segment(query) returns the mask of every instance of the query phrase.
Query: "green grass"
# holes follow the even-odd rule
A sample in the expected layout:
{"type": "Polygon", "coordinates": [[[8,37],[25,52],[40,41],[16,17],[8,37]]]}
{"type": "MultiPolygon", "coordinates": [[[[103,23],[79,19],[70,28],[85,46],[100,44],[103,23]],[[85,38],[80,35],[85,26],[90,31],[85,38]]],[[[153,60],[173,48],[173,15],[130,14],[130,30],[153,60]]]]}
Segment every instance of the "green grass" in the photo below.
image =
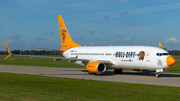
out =
{"type": "MultiPolygon", "coordinates": [[[[54,61],[53,59],[41,58],[34,58],[33,56],[32,60],[30,57],[26,57],[26,59],[23,58],[25,57],[19,56],[12,56],[10,57],[6,60],[4,61],[3,59],[7,56],[3,55],[0,55],[0,64],[9,65],[17,65],[32,66],[38,66],[53,67],[58,67],[73,68],[85,68],[85,66],[78,65],[74,63],[71,63],[66,60],[58,61],[54,61]]],[[[170,73],[180,73],[180,57],[174,57],[177,61],[176,60],[176,64],[169,68],[167,69],[169,70],[165,72],[170,73]]],[[[126,70],[130,71],[133,69],[123,69],[126,70]]]]}
{"type": "Polygon", "coordinates": [[[0,101],[116,101],[120,100],[121,101],[131,101],[129,100],[138,101],[171,101],[179,101],[180,97],[180,87],[169,87],[163,86],[147,85],[139,84],[121,83],[117,82],[97,81],[91,80],[73,79],[50,77],[20,74],[4,73],[0,73],[0,101]]]}

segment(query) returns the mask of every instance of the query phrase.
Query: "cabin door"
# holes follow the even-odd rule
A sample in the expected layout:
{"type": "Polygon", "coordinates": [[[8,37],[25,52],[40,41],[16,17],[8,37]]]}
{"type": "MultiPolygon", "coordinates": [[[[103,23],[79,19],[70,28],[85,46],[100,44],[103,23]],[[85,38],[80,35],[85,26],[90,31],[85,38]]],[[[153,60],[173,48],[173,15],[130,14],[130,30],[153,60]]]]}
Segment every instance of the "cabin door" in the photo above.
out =
{"type": "Polygon", "coordinates": [[[149,62],[150,62],[151,50],[149,50],[146,54],[146,61],[149,62]]]}

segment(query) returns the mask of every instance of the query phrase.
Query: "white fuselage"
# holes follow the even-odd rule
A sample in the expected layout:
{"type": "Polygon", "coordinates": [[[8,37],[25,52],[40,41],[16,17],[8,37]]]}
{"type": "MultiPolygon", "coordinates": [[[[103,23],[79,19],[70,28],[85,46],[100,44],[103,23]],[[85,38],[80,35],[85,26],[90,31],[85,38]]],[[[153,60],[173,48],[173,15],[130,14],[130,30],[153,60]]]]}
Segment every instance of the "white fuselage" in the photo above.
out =
{"type": "MultiPolygon", "coordinates": [[[[111,67],[108,68],[121,68],[140,69],[152,70],[163,69],[167,69],[168,67],[166,61],[167,56],[169,56],[169,53],[166,51],[162,49],[156,47],[144,46],[94,46],[92,47],[79,47],[71,48],[65,51],[63,54],[66,58],[67,58],[88,59],[92,61],[102,60],[109,61],[113,64],[115,64],[111,67]]],[[[78,61],[77,62],[77,63],[82,64],[82,62],[78,61]]]]}

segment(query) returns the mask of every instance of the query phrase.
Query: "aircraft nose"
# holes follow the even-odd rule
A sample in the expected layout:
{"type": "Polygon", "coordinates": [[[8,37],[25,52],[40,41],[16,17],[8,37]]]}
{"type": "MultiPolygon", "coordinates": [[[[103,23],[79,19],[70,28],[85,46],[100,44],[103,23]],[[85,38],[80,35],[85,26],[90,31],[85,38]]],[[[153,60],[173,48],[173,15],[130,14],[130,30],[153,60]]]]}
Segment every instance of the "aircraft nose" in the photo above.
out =
{"type": "Polygon", "coordinates": [[[167,66],[171,67],[172,66],[176,63],[176,61],[172,56],[168,56],[166,59],[167,66]]]}

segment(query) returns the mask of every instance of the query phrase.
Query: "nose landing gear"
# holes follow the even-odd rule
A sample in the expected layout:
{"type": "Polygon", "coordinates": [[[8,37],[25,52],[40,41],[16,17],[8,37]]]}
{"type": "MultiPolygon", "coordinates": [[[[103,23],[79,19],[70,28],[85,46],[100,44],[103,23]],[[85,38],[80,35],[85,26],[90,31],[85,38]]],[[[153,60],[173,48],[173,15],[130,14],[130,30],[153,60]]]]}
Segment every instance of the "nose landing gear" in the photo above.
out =
{"type": "Polygon", "coordinates": [[[156,78],[161,77],[161,74],[160,73],[156,73],[156,78]]]}
{"type": "Polygon", "coordinates": [[[161,77],[161,72],[163,72],[163,69],[157,69],[156,72],[156,78],[161,77]]]}

